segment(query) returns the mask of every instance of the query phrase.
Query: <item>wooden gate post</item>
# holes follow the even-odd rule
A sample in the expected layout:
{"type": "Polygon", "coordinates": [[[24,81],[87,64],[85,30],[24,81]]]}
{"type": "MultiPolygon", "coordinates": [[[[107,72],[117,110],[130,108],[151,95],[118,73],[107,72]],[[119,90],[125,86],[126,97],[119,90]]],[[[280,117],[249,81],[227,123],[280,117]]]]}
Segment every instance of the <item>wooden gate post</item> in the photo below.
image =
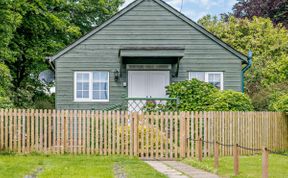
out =
{"type": "Polygon", "coordinates": [[[236,144],[233,146],[233,150],[234,162],[234,174],[236,177],[239,173],[239,155],[238,144],[236,144]]]}
{"type": "Polygon", "coordinates": [[[269,158],[268,154],[268,151],[266,147],[263,147],[262,152],[262,178],[268,178],[268,156],[269,158]]]}
{"type": "Polygon", "coordinates": [[[197,142],[198,143],[197,147],[198,145],[198,160],[201,161],[202,161],[202,139],[200,136],[197,142]]]}
{"type": "Polygon", "coordinates": [[[133,114],[133,124],[134,130],[133,128],[134,134],[133,132],[134,137],[133,135],[134,141],[133,141],[134,143],[134,147],[133,145],[134,151],[133,149],[134,155],[134,156],[138,156],[138,114],[139,113],[135,112],[133,114]]]}
{"type": "Polygon", "coordinates": [[[215,140],[214,145],[214,168],[217,169],[218,169],[219,165],[219,146],[215,140]]]}
{"type": "Polygon", "coordinates": [[[181,158],[185,158],[186,148],[186,121],[185,114],[186,113],[182,112],[180,114],[181,118],[180,116],[180,156],[181,158]]]}

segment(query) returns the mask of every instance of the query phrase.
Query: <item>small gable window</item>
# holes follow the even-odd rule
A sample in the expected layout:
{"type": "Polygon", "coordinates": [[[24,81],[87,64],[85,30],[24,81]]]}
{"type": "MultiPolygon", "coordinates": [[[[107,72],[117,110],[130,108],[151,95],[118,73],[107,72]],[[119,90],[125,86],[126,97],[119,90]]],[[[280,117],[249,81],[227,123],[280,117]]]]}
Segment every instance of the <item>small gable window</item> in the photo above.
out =
{"type": "Polygon", "coordinates": [[[101,71],[85,72],[87,71],[80,72],[80,71],[74,73],[74,100],[77,101],[84,101],[82,102],[89,101],[100,101],[98,102],[105,101],[109,101],[109,72],[107,71],[101,71]]]}
{"type": "Polygon", "coordinates": [[[213,85],[217,88],[221,90],[223,90],[224,87],[223,82],[223,72],[189,72],[189,80],[193,79],[193,78],[197,79],[201,81],[207,82],[213,85]]]}

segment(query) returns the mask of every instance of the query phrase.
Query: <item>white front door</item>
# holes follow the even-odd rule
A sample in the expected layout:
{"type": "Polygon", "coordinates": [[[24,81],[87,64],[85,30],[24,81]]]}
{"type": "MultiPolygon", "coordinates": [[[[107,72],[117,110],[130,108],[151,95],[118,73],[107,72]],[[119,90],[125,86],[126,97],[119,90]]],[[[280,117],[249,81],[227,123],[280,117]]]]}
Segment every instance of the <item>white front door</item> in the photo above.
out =
{"type": "Polygon", "coordinates": [[[162,98],[166,97],[166,92],[165,87],[170,84],[169,83],[169,71],[128,71],[128,97],[137,98],[141,97],[142,98],[151,98],[149,97],[156,98],[162,98]]]}
{"type": "MultiPolygon", "coordinates": [[[[167,97],[165,88],[170,82],[169,71],[128,71],[128,97],[131,98],[163,98],[167,97]]],[[[129,111],[138,111],[145,105],[145,101],[143,100],[130,100],[128,104],[129,104],[129,111]]]]}

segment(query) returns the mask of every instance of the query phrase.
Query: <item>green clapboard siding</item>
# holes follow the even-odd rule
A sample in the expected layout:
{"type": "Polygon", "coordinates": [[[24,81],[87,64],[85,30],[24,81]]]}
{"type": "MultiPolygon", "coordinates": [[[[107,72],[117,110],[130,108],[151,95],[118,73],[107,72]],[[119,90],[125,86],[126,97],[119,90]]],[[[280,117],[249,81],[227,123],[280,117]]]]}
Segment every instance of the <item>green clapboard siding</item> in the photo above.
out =
{"type": "Polygon", "coordinates": [[[181,60],[178,78],[171,78],[171,82],[187,80],[189,71],[219,71],[224,72],[224,89],[241,90],[241,61],[233,54],[182,20],[160,5],[151,0],[145,0],[123,15],[66,53],[56,60],[56,109],[102,109],[110,105],[120,103],[123,98],[127,96],[127,88],[122,87],[122,82],[127,80],[127,72],[124,66],[120,64],[119,53],[119,49],[125,47],[185,47],[184,56],[181,60]],[[96,71],[99,70],[110,71],[110,102],[73,102],[74,96],[74,71],[96,71]],[[115,83],[114,78],[113,71],[121,68],[122,75],[119,81],[115,83]]]}

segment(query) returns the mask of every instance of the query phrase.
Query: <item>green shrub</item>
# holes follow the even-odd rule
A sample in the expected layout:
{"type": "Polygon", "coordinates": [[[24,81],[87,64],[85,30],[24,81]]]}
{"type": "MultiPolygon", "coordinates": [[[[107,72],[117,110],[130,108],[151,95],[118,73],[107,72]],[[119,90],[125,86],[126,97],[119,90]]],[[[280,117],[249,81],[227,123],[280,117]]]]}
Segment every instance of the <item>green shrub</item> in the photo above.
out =
{"type": "MultiPolygon", "coordinates": [[[[170,84],[170,85],[166,87],[167,94],[172,98],[179,98],[179,103],[177,109],[180,111],[201,111],[208,110],[209,106],[213,103],[212,98],[213,94],[218,92],[218,89],[217,89],[212,85],[208,83],[204,82],[202,82],[196,79],[191,79],[193,80],[188,80],[170,84]]],[[[175,109],[176,105],[174,102],[173,104],[168,102],[168,107],[170,107],[170,105],[173,105],[175,109]]]]}
{"type": "Polygon", "coordinates": [[[288,112],[288,94],[286,93],[274,93],[276,94],[272,95],[272,99],[270,101],[269,106],[269,110],[274,111],[279,111],[288,112]]]}
{"type": "Polygon", "coordinates": [[[250,98],[242,93],[230,90],[223,90],[225,91],[220,91],[213,94],[212,96],[214,101],[209,110],[220,111],[251,111],[253,110],[253,106],[251,101],[250,98]]]}
{"type": "Polygon", "coordinates": [[[170,85],[166,87],[168,96],[172,98],[177,98],[180,100],[177,106],[175,102],[169,102],[165,105],[157,105],[152,103],[146,106],[145,111],[206,111],[253,111],[253,106],[249,97],[239,92],[228,90],[221,91],[216,88],[212,85],[208,83],[200,81],[196,79],[191,79],[193,80],[188,80],[170,84],[170,85]]]}

